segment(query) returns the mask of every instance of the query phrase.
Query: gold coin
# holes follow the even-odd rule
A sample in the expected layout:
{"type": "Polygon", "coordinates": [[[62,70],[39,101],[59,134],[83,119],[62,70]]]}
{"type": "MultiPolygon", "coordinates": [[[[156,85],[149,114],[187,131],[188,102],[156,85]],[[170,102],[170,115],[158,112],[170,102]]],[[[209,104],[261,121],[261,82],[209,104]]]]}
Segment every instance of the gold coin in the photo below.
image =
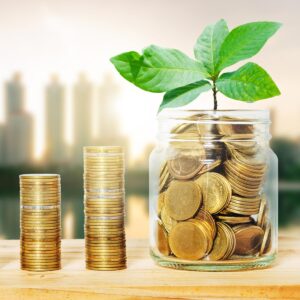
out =
{"type": "Polygon", "coordinates": [[[93,258],[93,260],[105,260],[111,259],[126,260],[126,253],[125,249],[123,250],[118,252],[108,251],[98,251],[90,250],[84,254],[86,259],[90,259],[93,258]]]}
{"type": "Polygon", "coordinates": [[[25,260],[30,261],[30,260],[43,261],[55,261],[59,259],[60,259],[60,254],[47,254],[43,253],[33,254],[27,253],[25,254],[21,252],[21,260],[25,260]],[[22,255],[23,254],[25,255],[22,255]]]}
{"type": "Polygon", "coordinates": [[[115,219],[111,220],[89,220],[91,217],[86,216],[85,225],[92,225],[103,224],[114,225],[123,224],[125,219],[121,218],[118,220],[115,219]]]}
{"type": "Polygon", "coordinates": [[[84,153],[123,153],[123,147],[119,146],[85,146],[84,149],[84,153]]]}
{"type": "Polygon", "coordinates": [[[171,174],[167,171],[167,173],[162,177],[160,177],[159,188],[159,192],[161,192],[165,191],[168,187],[172,179],[172,178],[171,174]]]}
{"type": "Polygon", "coordinates": [[[161,193],[159,193],[157,203],[157,213],[159,217],[161,215],[161,211],[164,205],[165,199],[165,192],[161,193]]]}
{"type": "Polygon", "coordinates": [[[121,256],[117,257],[117,256],[112,257],[94,256],[87,256],[86,259],[88,261],[104,263],[125,263],[126,261],[126,256],[121,256]]]}
{"type": "Polygon", "coordinates": [[[211,214],[207,211],[203,209],[199,209],[199,210],[195,216],[195,219],[199,220],[203,222],[207,222],[209,225],[211,229],[213,238],[215,237],[216,233],[216,225],[214,219],[211,214]]]}
{"type": "Polygon", "coordinates": [[[267,208],[267,204],[265,196],[263,196],[261,200],[260,208],[259,209],[257,219],[257,225],[261,227],[263,227],[264,216],[265,216],[267,208]]]}
{"type": "Polygon", "coordinates": [[[87,265],[86,267],[88,270],[101,271],[113,271],[122,270],[127,268],[125,263],[125,265],[117,267],[99,267],[91,265],[87,265]]]}
{"type": "Polygon", "coordinates": [[[178,221],[185,220],[190,218],[194,216],[200,206],[202,201],[201,192],[198,186],[192,181],[172,181],[166,193],[165,200],[165,205],[166,213],[172,218],[178,221]]]}
{"type": "Polygon", "coordinates": [[[89,235],[95,234],[96,235],[103,233],[101,232],[110,233],[119,233],[122,229],[122,227],[116,228],[105,227],[103,226],[104,227],[85,228],[85,232],[89,235]]]}
{"type": "Polygon", "coordinates": [[[96,243],[99,242],[108,242],[106,243],[115,242],[123,242],[125,239],[125,235],[121,237],[101,237],[97,239],[90,239],[86,237],[85,240],[88,242],[96,243]]]}
{"type": "Polygon", "coordinates": [[[30,233],[26,232],[24,233],[23,229],[21,229],[21,233],[20,234],[21,238],[25,240],[28,239],[32,238],[31,239],[39,237],[44,237],[48,238],[51,237],[55,237],[59,238],[61,233],[60,231],[55,232],[51,233],[47,233],[39,232],[30,233]]]}
{"type": "Polygon", "coordinates": [[[19,183],[20,187],[45,188],[49,187],[52,188],[56,188],[61,186],[61,182],[60,179],[42,180],[33,180],[27,179],[25,180],[20,180],[19,183]]]}
{"type": "Polygon", "coordinates": [[[259,250],[261,246],[264,233],[264,232],[260,227],[253,225],[242,225],[239,227],[233,227],[234,233],[235,231],[236,243],[235,254],[240,255],[252,255],[256,254],[259,250]]]}
{"type": "Polygon", "coordinates": [[[91,230],[87,231],[87,230],[84,232],[86,237],[91,239],[92,238],[107,236],[117,236],[121,237],[124,236],[124,231],[120,230],[114,230],[102,229],[104,230],[99,230],[89,231],[91,230]]]}
{"type": "Polygon", "coordinates": [[[55,179],[60,178],[60,175],[56,174],[21,174],[23,175],[19,175],[19,178],[23,180],[24,179],[42,179],[46,180],[51,179],[55,179]]]}
{"type": "Polygon", "coordinates": [[[241,202],[234,200],[231,199],[231,201],[229,205],[230,207],[230,205],[240,207],[238,208],[243,208],[251,210],[257,210],[257,212],[259,208],[259,204],[245,204],[245,202],[241,202]]]}
{"type": "Polygon", "coordinates": [[[124,220],[123,221],[115,222],[106,222],[104,221],[100,222],[102,221],[94,222],[85,222],[85,226],[87,227],[90,226],[88,227],[99,226],[105,226],[109,227],[110,226],[114,227],[116,226],[121,227],[119,226],[124,226],[125,223],[124,220]]]}
{"type": "Polygon", "coordinates": [[[231,178],[227,176],[227,178],[231,185],[232,189],[233,192],[241,196],[248,197],[256,197],[259,193],[259,189],[255,190],[250,190],[245,188],[241,188],[236,185],[235,182],[230,179],[231,178]]]}
{"type": "Polygon", "coordinates": [[[207,172],[194,181],[200,186],[202,192],[202,196],[204,205],[204,209],[208,211],[209,213],[214,214],[219,212],[223,210],[228,204],[230,200],[231,196],[231,188],[229,183],[224,176],[214,172],[207,172]]]}
{"type": "Polygon", "coordinates": [[[124,211],[124,207],[120,206],[112,207],[107,207],[99,205],[99,206],[90,207],[86,206],[84,210],[86,214],[95,213],[100,215],[103,214],[120,213],[122,213],[124,211]]]}
{"type": "Polygon", "coordinates": [[[263,182],[261,178],[260,181],[254,182],[249,176],[247,180],[243,179],[240,178],[242,177],[235,175],[233,176],[230,172],[226,172],[226,178],[229,180],[239,188],[245,190],[249,190],[251,193],[251,191],[256,192],[260,190],[263,182]]]}
{"type": "Polygon", "coordinates": [[[211,249],[213,245],[213,242],[214,238],[212,229],[209,223],[208,222],[202,221],[198,219],[190,219],[189,221],[197,225],[200,229],[200,230],[204,232],[206,237],[207,247],[205,250],[206,255],[211,249]]]}
{"type": "Polygon", "coordinates": [[[87,252],[88,251],[92,251],[96,250],[103,251],[124,252],[126,249],[126,244],[124,241],[117,243],[96,243],[90,242],[86,240],[85,242],[87,252]]]}
{"type": "Polygon", "coordinates": [[[21,264],[21,270],[27,271],[30,272],[44,272],[60,270],[61,268],[61,266],[53,267],[42,267],[40,268],[32,266],[22,266],[21,264]]]}
{"type": "Polygon", "coordinates": [[[82,178],[86,181],[92,180],[101,181],[106,180],[106,181],[110,180],[120,181],[124,181],[124,175],[120,173],[115,173],[117,174],[106,174],[88,175],[87,175],[82,178]]]}
{"type": "Polygon", "coordinates": [[[112,247],[110,248],[116,247],[120,247],[117,249],[121,250],[121,249],[125,250],[126,248],[126,242],[124,238],[123,240],[117,241],[108,241],[110,242],[104,241],[98,241],[86,240],[85,243],[86,247],[86,251],[90,251],[93,249],[99,249],[99,250],[103,249],[103,246],[112,247]]]}
{"type": "Polygon", "coordinates": [[[171,131],[171,133],[186,133],[188,132],[193,133],[197,133],[197,129],[195,124],[193,123],[183,123],[179,124],[174,128],[171,131]]]}
{"type": "Polygon", "coordinates": [[[249,182],[254,185],[254,184],[258,185],[262,180],[264,177],[264,172],[259,174],[252,169],[246,169],[239,163],[237,163],[231,160],[227,160],[224,164],[226,173],[231,174],[234,179],[237,180],[237,179],[241,181],[242,182],[247,183],[249,182]]]}
{"type": "Polygon", "coordinates": [[[85,169],[87,173],[88,172],[94,169],[96,170],[97,169],[101,170],[102,169],[118,169],[122,170],[125,168],[125,164],[123,158],[118,159],[114,158],[113,159],[93,158],[89,158],[84,160],[84,171],[85,169]]]}
{"type": "Polygon", "coordinates": [[[110,232],[102,231],[104,232],[100,232],[102,233],[97,235],[95,234],[90,234],[86,232],[85,235],[86,238],[91,239],[96,239],[94,240],[107,237],[116,237],[123,238],[124,236],[124,232],[110,232]]]}
{"type": "Polygon", "coordinates": [[[228,136],[230,136],[234,134],[253,134],[253,133],[255,129],[253,124],[253,120],[249,119],[240,118],[225,116],[221,116],[217,125],[218,129],[221,135],[222,134],[228,136]]]}
{"type": "Polygon", "coordinates": [[[256,206],[247,205],[238,203],[233,201],[231,201],[226,209],[228,210],[230,207],[243,210],[246,211],[256,211],[256,213],[258,212],[259,208],[260,207],[256,205],[256,206]]]}
{"type": "Polygon", "coordinates": [[[21,264],[23,268],[28,268],[26,267],[33,268],[43,268],[47,269],[48,267],[55,268],[53,267],[59,268],[61,264],[60,262],[38,262],[33,261],[33,262],[22,261],[21,264]]]}
{"type": "Polygon", "coordinates": [[[126,263],[120,264],[97,264],[90,262],[91,263],[87,263],[87,269],[91,270],[100,271],[108,271],[119,270],[126,269],[126,263]]]}
{"type": "Polygon", "coordinates": [[[28,245],[26,242],[22,242],[21,240],[21,247],[22,251],[27,252],[31,253],[29,254],[39,253],[52,254],[60,252],[60,245],[62,245],[58,243],[55,245],[48,245],[32,244],[28,245]]]}
{"type": "Polygon", "coordinates": [[[222,162],[221,159],[218,159],[210,163],[207,163],[203,164],[203,165],[201,169],[198,173],[197,175],[200,175],[213,170],[218,167],[221,163],[222,162]]]}
{"type": "Polygon", "coordinates": [[[164,227],[167,232],[170,232],[174,226],[179,222],[177,221],[168,215],[165,205],[162,209],[161,214],[161,220],[164,227]]]}
{"type": "Polygon", "coordinates": [[[86,246],[90,249],[96,249],[106,251],[124,251],[125,249],[125,247],[123,243],[116,244],[89,244],[86,240],[86,246]]]}
{"type": "Polygon", "coordinates": [[[226,209],[226,211],[222,211],[222,213],[227,212],[241,215],[246,216],[250,216],[254,214],[252,211],[246,211],[239,209],[235,209],[231,207],[230,209],[226,209]]]}
{"type": "Polygon", "coordinates": [[[37,195],[35,194],[42,195],[60,195],[60,190],[56,188],[28,188],[20,187],[20,194],[26,194],[33,195],[31,194],[37,195]]]}
{"type": "Polygon", "coordinates": [[[117,210],[120,211],[124,211],[125,207],[125,205],[124,203],[121,203],[117,204],[85,204],[85,208],[88,209],[92,209],[96,210],[99,209],[100,211],[107,212],[116,212],[117,210]]]}
{"type": "Polygon", "coordinates": [[[188,221],[183,222],[179,222],[172,230],[169,236],[169,242],[170,248],[172,252],[176,257],[184,259],[192,260],[196,260],[200,259],[205,256],[208,247],[207,238],[204,231],[198,226],[192,222],[188,221]]]}
{"type": "MultiPolygon", "coordinates": [[[[115,256],[119,257],[122,256],[122,257],[126,256],[126,252],[125,248],[123,249],[108,249],[96,247],[87,246],[87,250],[89,254],[89,256],[94,255],[92,256],[97,256],[101,257],[106,256],[115,256]]],[[[88,256],[87,253],[86,256],[88,256]]]]}
{"type": "Polygon", "coordinates": [[[259,253],[261,255],[268,253],[270,251],[271,247],[272,234],[271,229],[271,224],[269,221],[266,225],[264,232],[264,234],[261,246],[259,253]]]}
{"type": "Polygon", "coordinates": [[[181,155],[181,154],[176,157],[175,158],[168,161],[168,168],[170,173],[174,178],[182,180],[193,178],[201,169],[202,165],[202,163],[199,157],[198,156],[188,155],[181,155]]]}
{"type": "Polygon", "coordinates": [[[231,256],[234,249],[235,243],[235,238],[234,233],[230,227],[224,223],[220,222],[216,222],[217,228],[217,232],[216,237],[214,241],[213,247],[211,251],[208,256],[208,260],[214,261],[223,260],[227,259],[230,255],[231,256]]]}
{"type": "Polygon", "coordinates": [[[222,215],[218,215],[215,217],[219,220],[229,224],[235,224],[252,223],[253,221],[253,219],[251,217],[247,216],[238,216],[222,215]]]}

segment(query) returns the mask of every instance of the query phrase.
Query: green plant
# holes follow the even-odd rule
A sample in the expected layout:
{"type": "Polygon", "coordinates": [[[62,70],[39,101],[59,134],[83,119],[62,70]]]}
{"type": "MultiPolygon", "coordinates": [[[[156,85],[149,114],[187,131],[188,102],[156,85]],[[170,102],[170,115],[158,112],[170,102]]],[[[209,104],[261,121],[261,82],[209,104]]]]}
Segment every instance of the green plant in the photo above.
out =
{"type": "Polygon", "coordinates": [[[152,45],[144,49],[142,55],[134,51],[126,52],[111,58],[111,62],[123,77],[141,89],[151,92],[160,93],[165,92],[159,111],[168,107],[177,107],[185,105],[193,101],[203,92],[212,90],[214,103],[214,110],[218,108],[217,99],[217,93],[220,92],[230,98],[247,102],[252,102],[280,95],[279,89],[266,71],[255,63],[249,62],[233,72],[220,73],[226,68],[251,57],[258,53],[270,37],[280,28],[281,24],[276,22],[252,22],[237,27],[229,32],[227,25],[223,19],[214,24],[207,26],[197,40],[194,49],[195,60],[190,58],[179,50],[164,48],[152,45]]]}

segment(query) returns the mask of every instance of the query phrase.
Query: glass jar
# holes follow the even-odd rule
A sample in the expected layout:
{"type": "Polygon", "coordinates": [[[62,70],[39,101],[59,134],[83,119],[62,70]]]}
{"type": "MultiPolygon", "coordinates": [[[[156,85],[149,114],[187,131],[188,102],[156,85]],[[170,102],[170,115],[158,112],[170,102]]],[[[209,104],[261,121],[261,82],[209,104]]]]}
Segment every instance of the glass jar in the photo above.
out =
{"type": "Polygon", "coordinates": [[[152,258],[161,266],[188,270],[223,271],[264,268],[274,262],[277,253],[278,225],[277,221],[278,207],[278,162],[276,156],[269,146],[271,136],[269,132],[270,120],[268,111],[239,110],[233,111],[165,110],[158,117],[159,124],[158,143],[150,157],[150,244],[152,258]]]}

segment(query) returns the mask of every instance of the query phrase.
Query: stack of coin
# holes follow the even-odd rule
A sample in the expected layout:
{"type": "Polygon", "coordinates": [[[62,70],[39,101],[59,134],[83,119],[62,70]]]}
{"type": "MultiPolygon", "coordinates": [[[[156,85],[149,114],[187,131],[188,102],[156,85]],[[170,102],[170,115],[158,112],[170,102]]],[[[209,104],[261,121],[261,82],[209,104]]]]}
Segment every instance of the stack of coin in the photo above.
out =
{"type": "Polygon", "coordinates": [[[200,114],[188,117],[185,122],[176,126],[170,131],[171,137],[170,146],[166,153],[167,159],[162,162],[159,181],[159,191],[157,199],[157,215],[156,236],[158,251],[165,256],[191,260],[205,259],[210,260],[225,260],[240,256],[263,255],[269,252],[272,247],[272,231],[266,199],[262,192],[267,166],[260,144],[257,139],[254,125],[248,120],[229,117],[219,117],[200,114]]]}
{"type": "Polygon", "coordinates": [[[86,252],[86,268],[94,270],[118,270],[126,268],[126,245],[124,225],[124,217],[125,213],[124,204],[124,154],[121,147],[113,146],[108,147],[84,147],[84,186],[85,230],[86,252]]]}
{"type": "Polygon", "coordinates": [[[258,213],[260,208],[261,197],[248,198],[242,197],[235,195],[234,194],[231,198],[229,205],[226,208],[226,212],[229,212],[241,215],[246,215],[246,216],[259,214],[258,213]]]}
{"type": "Polygon", "coordinates": [[[21,252],[21,269],[31,271],[46,271],[57,270],[61,268],[61,193],[60,176],[55,174],[26,174],[20,176],[20,230],[21,252]]]}
{"type": "Polygon", "coordinates": [[[230,183],[234,192],[235,193],[241,196],[248,197],[255,197],[259,195],[264,178],[266,169],[266,164],[258,162],[254,159],[247,158],[246,156],[238,155],[236,151],[235,154],[230,160],[227,160],[224,164],[226,177],[230,183]]]}

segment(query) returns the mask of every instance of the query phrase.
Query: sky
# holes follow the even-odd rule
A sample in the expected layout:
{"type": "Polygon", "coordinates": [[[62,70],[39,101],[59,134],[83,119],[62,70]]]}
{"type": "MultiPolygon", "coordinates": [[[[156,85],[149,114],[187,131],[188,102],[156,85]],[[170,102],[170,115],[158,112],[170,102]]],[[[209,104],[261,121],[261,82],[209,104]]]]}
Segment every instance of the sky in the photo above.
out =
{"type": "MultiPolygon", "coordinates": [[[[36,134],[37,140],[35,151],[38,157],[43,151],[43,115],[44,87],[47,83],[51,73],[58,73],[64,83],[70,86],[74,83],[79,72],[84,71],[95,84],[100,84],[106,74],[111,74],[120,89],[116,100],[122,125],[122,132],[130,137],[133,155],[138,155],[146,145],[155,141],[156,129],[156,111],[162,98],[162,94],[151,94],[138,89],[119,76],[109,61],[110,56],[130,50],[139,51],[150,44],[156,44],[164,47],[177,48],[192,56],[194,43],[205,26],[222,18],[226,19],[230,28],[246,22],[267,20],[283,22],[283,27],[267,44],[260,53],[250,60],[259,64],[267,70],[281,89],[282,96],[252,104],[246,104],[220,97],[219,107],[229,109],[272,109],[274,113],[274,128],[276,136],[295,138],[300,136],[299,124],[300,102],[298,87],[300,83],[299,77],[300,61],[299,57],[300,49],[300,2],[296,0],[275,1],[267,0],[262,1],[256,0],[246,1],[234,0],[218,1],[186,0],[154,0],[150,1],[136,0],[112,0],[108,1],[92,0],[47,0],[6,1],[0,0],[0,84],[11,77],[12,73],[17,70],[22,72],[27,89],[26,106],[36,117],[36,134]]],[[[191,107],[202,109],[212,108],[212,95],[205,93],[191,107]]],[[[66,139],[72,144],[71,116],[70,112],[66,118],[66,139]]],[[[0,95],[1,108],[3,101],[3,91],[0,95]]],[[[0,110],[0,119],[3,119],[3,111],[0,110]]],[[[70,109],[70,94],[67,104],[70,109]]]]}

